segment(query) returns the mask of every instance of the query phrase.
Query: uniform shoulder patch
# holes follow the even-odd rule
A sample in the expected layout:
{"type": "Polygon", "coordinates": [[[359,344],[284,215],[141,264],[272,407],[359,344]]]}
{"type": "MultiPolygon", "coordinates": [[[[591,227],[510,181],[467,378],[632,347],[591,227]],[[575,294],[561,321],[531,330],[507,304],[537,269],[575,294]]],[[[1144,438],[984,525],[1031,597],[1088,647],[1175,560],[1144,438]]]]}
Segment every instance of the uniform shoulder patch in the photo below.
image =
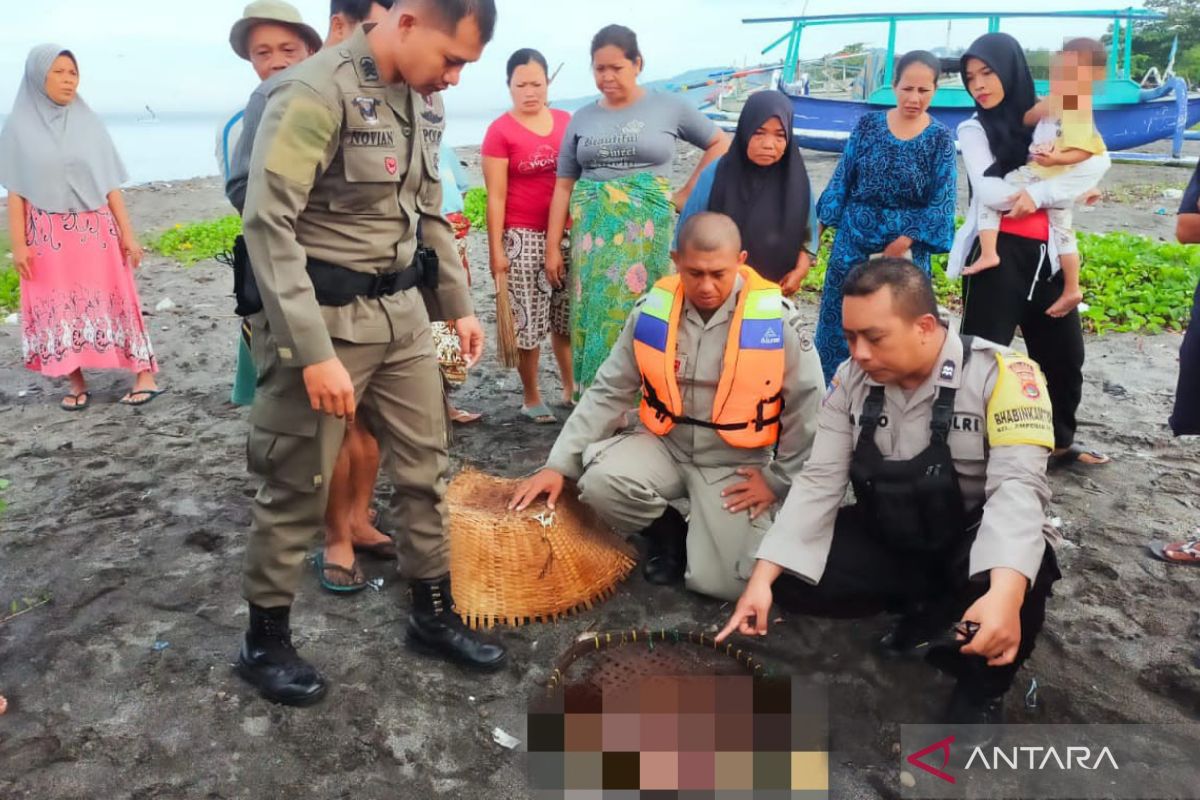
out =
{"type": "Polygon", "coordinates": [[[1054,445],[1053,415],[1045,379],[1038,365],[1028,357],[1015,353],[996,352],[999,371],[987,408],[988,441],[991,446],[1033,445],[1053,449],[1054,445]]]}
{"type": "Polygon", "coordinates": [[[809,351],[813,349],[814,345],[813,338],[807,330],[804,320],[801,318],[794,305],[791,305],[789,301],[784,299],[784,319],[787,325],[794,333],[802,351],[809,351]]]}
{"type": "Polygon", "coordinates": [[[293,91],[275,101],[285,104],[279,120],[271,134],[264,162],[265,169],[303,187],[314,184],[317,170],[323,161],[329,144],[337,134],[339,120],[321,100],[303,91],[293,91]]]}

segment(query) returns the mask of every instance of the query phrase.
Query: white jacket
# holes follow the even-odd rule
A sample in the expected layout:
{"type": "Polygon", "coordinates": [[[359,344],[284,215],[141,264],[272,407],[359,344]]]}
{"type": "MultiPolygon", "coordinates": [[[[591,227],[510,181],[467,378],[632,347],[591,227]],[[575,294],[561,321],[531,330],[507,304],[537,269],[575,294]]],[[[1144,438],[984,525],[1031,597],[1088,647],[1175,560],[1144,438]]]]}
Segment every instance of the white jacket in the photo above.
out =
{"type": "MultiPolygon", "coordinates": [[[[963,224],[957,231],[947,264],[947,275],[952,278],[960,275],[978,233],[978,204],[983,204],[1001,211],[1011,209],[1011,198],[1023,189],[1028,192],[1039,208],[1070,207],[1081,192],[1079,186],[1081,174],[1064,175],[1037,182],[1024,187],[1014,187],[999,177],[985,176],[984,172],[996,161],[983,128],[976,115],[959,124],[957,131],[958,142],[972,192],[972,199],[963,224]]],[[[1093,187],[1111,164],[1108,154],[1101,154],[1086,160],[1087,174],[1094,178],[1088,185],[1093,187]]],[[[1047,243],[1047,251],[1054,273],[1060,269],[1059,257],[1052,235],[1047,243]]]]}

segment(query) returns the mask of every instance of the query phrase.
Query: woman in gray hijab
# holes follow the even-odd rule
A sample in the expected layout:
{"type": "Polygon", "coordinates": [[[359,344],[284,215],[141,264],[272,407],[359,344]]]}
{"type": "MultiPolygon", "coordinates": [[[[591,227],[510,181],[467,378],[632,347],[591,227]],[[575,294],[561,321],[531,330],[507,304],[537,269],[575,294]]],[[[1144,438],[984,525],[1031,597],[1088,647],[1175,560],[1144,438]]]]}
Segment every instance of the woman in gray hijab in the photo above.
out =
{"type": "Polygon", "coordinates": [[[0,182],[7,190],[8,219],[15,265],[20,277],[24,361],[27,367],[49,377],[68,377],[72,392],[62,400],[63,409],[76,412],[88,406],[90,397],[82,369],[124,369],[136,374],[135,384],[120,402],[127,405],[145,405],[160,394],[154,379],[158,367],[142,317],[133,271],[143,259],[119,187],[128,177],[102,121],[77,94],[80,73],[73,53],[55,45],[42,45],[31,50],[14,107],[0,135],[0,182]]]}

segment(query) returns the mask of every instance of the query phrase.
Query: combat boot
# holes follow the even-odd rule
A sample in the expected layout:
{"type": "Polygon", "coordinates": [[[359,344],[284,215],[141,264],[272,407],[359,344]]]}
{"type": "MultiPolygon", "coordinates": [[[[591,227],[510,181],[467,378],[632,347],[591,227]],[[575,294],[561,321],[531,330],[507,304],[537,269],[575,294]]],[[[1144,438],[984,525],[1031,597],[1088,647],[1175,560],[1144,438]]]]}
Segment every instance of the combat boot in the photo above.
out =
{"type": "Polygon", "coordinates": [[[290,607],[266,609],[250,604],[250,627],[245,635],[237,666],[238,674],[257,689],[265,699],[285,705],[306,706],[317,702],[324,696],[327,686],[324,678],[316,668],[299,656],[291,641],[289,621],[290,607]]]}
{"type": "Polygon", "coordinates": [[[449,574],[434,580],[415,580],[411,582],[412,608],[407,625],[407,644],[419,652],[452,661],[474,669],[493,670],[502,667],[506,659],[506,649],[498,640],[469,629],[456,613],[449,574]]]}
{"type": "Polygon", "coordinates": [[[645,563],[643,567],[643,575],[647,582],[658,585],[673,585],[683,581],[687,566],[686,547],[687,523],[681,513],[669,505],[663,515],[642,531],[642,535],[648,539],[648,546],[645,563]]]}

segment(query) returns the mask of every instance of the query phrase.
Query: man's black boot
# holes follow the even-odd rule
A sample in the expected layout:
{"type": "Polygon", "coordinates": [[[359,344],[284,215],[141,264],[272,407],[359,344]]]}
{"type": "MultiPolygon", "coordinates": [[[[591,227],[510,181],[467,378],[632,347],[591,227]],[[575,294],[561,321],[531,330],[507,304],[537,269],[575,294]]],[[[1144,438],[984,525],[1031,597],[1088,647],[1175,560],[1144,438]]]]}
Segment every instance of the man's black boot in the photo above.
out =
{"type": "Polygon", "coordinates": [[[407,643],[417,651],[443,658],[475,669],[492,670],[500,668],[506,660],[506,648],[494,638],[470,630],[456,613],[452,596],[450,575],[433,580],[416,580],[411,582],[412,608],[407,625],[407,643]]]}
{"type": "Polygon", "coordinates": [[[237,666],[238,675],[257,688],[264,698],[273,702],[295,706],[307,706],[319,701],[325,694],[327,686],[325,680],[318,670],[298,655],[291,641],[289,621],[290,607],[266,609],[250,604],[250,627],[245,635],[237,666]]]}
{"type": "MultiPolygon", "coordinates": [[[[941,722],[955,726],[997,726],[1004,723],[1004,698],[1003,694],[989,696],[974,690],[965,681],[959,680],[954,686],[954,691],[950,693],[950,699],[941,722]]],[[[989,736],[985,734],[979,737],[983,740],[972,744],[988,744],[989,736]]]]}
{"type": "Polygon", "coordinates": [[[686,569],[686,546],[687,524],[681,513],[669,505],[663,515],[641,532],[648,540],[646,560],[643,566],[643,575],[647,582],[658,585],[668,585],[677,584],[683,581],[686,569]]]}

